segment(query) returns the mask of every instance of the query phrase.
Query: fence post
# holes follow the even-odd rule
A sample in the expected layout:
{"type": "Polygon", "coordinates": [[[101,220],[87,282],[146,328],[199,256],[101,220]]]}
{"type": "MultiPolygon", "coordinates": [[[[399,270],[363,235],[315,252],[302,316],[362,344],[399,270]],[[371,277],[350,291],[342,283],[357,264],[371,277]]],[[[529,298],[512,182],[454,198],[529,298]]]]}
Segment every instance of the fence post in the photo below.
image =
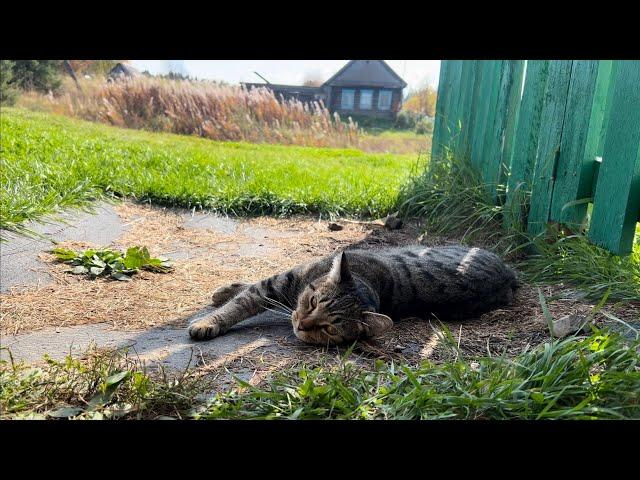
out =
{"type": "Polygon", "coordinates": [[[570,202],[590,197],[595,155],[593,151],[587,148],[587,139],[598,139],[602,122],[602,109],[598,102],[604,99],[601,91],[608,85],[608,78],[604,78],[605,71],[599,69],[599,60],[580,60],[573,62],[559,154],[551,203],[550,219],[576,228],[583,224],[587,211],[587,203],[576,204],[567,206],[570,202]],[[599,90],[599,95],[594,94],[599,90]]]}
{"type": "Polygon", "coordinates": [[[615,61],[616,65],[610,112],[604,144],[602,164],[598,176],[589,236],[592,241],[620,255],[626,255],[632,251],[636,226],[640,210],[640,61],[615,61]]]}
{"type": "Polygon", "coordinates": [[[572,61],[563,60],[559,61],[550,61],[546,88],[544,98],[544,104],[541,115],[539,137],[535,165],[532,177],[531,205],[528,220],[528,232],[533,235],[537,235],[545,231],[549,215],[555,177],[555,167],[557,163],[560,147],[569,84],[571,73],[572,61]]]}
{"type": "Polygon", "coordinates": [[[540,121],[543,108],[549,65],[549,60],[527,60],[524,89],[517,123],[514,143],[515,147],[512,156],[508,181],[507,196],[504,223],[505,228],[511,228],[517,225],[523,227],[523,213],[518,204],[518,210],[514,211],[511,207],[513,200],[517,201],[516,195],[523,195],[524,191],[531,188],[531,175],[535,165],[540,126],[540,121]]]}

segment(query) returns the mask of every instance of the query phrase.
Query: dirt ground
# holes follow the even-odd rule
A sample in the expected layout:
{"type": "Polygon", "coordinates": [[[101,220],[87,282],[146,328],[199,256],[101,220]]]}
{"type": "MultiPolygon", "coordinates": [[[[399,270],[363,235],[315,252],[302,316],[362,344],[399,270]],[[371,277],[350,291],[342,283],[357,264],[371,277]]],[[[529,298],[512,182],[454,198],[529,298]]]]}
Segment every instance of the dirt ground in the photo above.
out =
{"type": "MultiPolygon", "coordinates": [[[[142,331],[164,327],[186,327],[190,317],[208,306],[212,290],[231,281],[253,282],[296,265],[345,248],[375,248],[419,242],[420,230],[418,225],[406,225],[400,230],[389,231],[376,224],[336,220],[344,229],[337,231],[328,230],[329,219],[302,217],[281,219],[266,217],[234,219],[213,216],[196,218],[181,210],[174,210],[125,202],[114,207],[127,228],[111,246],[123,249],[135,245],[146,245],[153,255],[167,255],[175,261],[175,270],[167,274],[140,272],[130,283],[105,279],[93,280],[65,273],[69,266],[56,262],[50,253],[42,252],[40,258],[54,282],[43,286],[17,286],[1,296],[1,335],[16,337],[41,330],[91,324],[105,325],[116,331],[142,331]]],[[[463,355],[516,354],[549,339],[548,328],[540,307],[537,289],[525,284],[518,292],[513,306],[485,314],[480,319],[446,323],[463,355]]],[[[268,349],[257,340],[226,354],[211,360],[203,356],[195,360],[201,371],[219,377],[221,383],[229,382],[226,370],[245,376],[253,384],[261,383],[272,372],[300,362],[310,364],[338,356],[344,352],[343,348],[323,348],[302,344],[285,324],[280,326],[277,335],[269,334],[269,323],[255,327],[274,340],[268,349]]],[[[354,350],[355,361],[368,362],[379,359],[416,363],[425,359],[444,361],[450,354],[439,339],[440,325],[436,319],[406,319],[398,322],[390,332],[374,340],[357,344],[354,350]]],[[[588,314],[594,306],[582,300],[566,298],[550,302],[549,308],[554,318],[573,313],[588,314]]],[[[620,318],[637,319],[640,309],[634,305],[614,310],[620,318]]],[[[98,246],[77,241],[63,242],[61,246],[77,249],[98,246]]],[[[542,288],[546,298],[566,290],[563,285],[542,288]]],[[[435,238],[425,238],[420,243],[431,245],[456,242],[435,238]]],[[[605,317],[598,315],[596,320],[603,321],[605,317]]]]}

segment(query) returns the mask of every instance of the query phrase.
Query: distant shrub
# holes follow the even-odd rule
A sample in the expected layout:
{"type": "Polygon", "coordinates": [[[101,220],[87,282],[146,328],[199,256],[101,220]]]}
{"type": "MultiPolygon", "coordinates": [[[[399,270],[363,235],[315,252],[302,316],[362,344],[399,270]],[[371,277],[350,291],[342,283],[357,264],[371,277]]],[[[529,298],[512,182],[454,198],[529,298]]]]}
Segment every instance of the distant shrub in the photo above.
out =
{"type": "Polygon", "coordinates": [[[414,112],[406,110],[401,110],[398,114],[396,118],[395,128],[402,129],[412,129],[415,127],[418,116],[419,115],[414,112]]]}
{"type": "Polygon", "coordinates": [[[15,103],[17,92],[10,84],[10,83],[13,78],[12,69],[14,65],[14,62],[9,60],[0,60],[0,104],[5,105],[11,105],[15,103]]]}
{"type": "Polygon", "coordinates": [[[415,127],[415,132],[418,134],[432,134],[434,127],[434,123],[433,119],[425,116],[417,121],[415,127]]]}
{"type": "Polygon", "coordinates": [[[45,93],[52,91],[56,91],[61,85],[61,61],[57,60],[14,60],[11,69],[12,77],[10,83],[13,87],[18,87],[24,90],[33,90],[45,93]]]}

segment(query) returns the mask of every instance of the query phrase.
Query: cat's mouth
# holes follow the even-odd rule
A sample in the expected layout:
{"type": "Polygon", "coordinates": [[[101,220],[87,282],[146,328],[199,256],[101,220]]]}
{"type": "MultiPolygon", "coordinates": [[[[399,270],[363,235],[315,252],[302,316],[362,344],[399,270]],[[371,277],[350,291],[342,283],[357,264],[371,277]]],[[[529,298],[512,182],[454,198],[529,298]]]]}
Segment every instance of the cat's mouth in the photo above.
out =
{"type": "Polygon", "coordinates": [[[320,329],[316,327],[314,323],[309,319],[300,319],[296,311],[291,313],[291,318],[293,330],[296,337],[306,343],[313,344],[323,345],[328,343],[332,344],[336,343],[320,329]]]}

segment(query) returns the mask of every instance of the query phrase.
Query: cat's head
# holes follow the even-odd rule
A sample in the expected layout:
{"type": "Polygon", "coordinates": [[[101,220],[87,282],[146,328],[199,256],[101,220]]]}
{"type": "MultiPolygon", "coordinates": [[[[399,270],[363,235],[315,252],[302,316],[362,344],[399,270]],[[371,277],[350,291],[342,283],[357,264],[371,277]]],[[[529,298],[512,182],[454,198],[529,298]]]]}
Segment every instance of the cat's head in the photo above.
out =
{"type": "Polygon", "coordinates": [[[388,316],[369,311],[358,294],[355,282],[352,276],[344,252],[335,258],[330,272],[326,275],[309,284],[299,297],[296,308],[292,314],[292,323],[295,335],[306,343],[323,344],[336,344],[353,341],[360,337],[374,337],[389,329],[394,324],[388,316]]]}

